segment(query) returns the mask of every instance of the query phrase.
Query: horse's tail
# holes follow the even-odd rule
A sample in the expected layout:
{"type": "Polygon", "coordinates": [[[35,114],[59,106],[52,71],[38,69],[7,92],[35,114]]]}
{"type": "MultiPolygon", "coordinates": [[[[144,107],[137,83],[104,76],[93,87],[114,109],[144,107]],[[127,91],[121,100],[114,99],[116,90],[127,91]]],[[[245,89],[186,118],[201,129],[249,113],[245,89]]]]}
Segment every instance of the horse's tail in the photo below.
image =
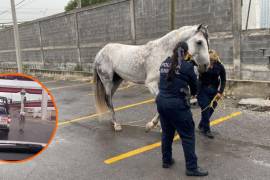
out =
{"type": "Polygon", "coordinates": [[[107,98],[108,100],[105,89],[101,80],[97,72],[96,67],[94,68],[93,77],[93,82],[95,85],[95,98],[97,114],[98,113],[100,114],[105,112],[108,111],[108,107],[107,98]]]}

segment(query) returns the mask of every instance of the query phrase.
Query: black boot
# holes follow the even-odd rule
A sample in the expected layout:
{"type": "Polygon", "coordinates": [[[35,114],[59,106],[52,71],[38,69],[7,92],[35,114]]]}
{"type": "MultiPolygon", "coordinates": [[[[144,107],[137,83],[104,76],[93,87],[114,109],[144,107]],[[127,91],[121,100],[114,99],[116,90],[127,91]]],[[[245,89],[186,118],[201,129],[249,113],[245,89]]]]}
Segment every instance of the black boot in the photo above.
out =
{"type": "Polygon", "coordinates": [[[200,133],[207,137],[211,139],[214,139],[214,136],[210,130],[205,131],[205,130],[201,129],[203,130],[200,130],[200,133]]]}
{"type": "Polygon", "coordinates": [[[203,133],[204,132],[204,128],[200,125],[198,126],[199,132],[203,133]]]}
{"type": "Polygon", "coordinates": [[[186,175],[189,176],[207,176],[208,175],[208,171],[201,169],[203,168],[198,167],[197,169],[191,170],[186,170],[186,175]]]}
{"type": "Polygon", "coordinates": [[[173,158],[172,157],[171,161],[167,162],[163,162],[162,167],[165,168],[170,168],[175,162],[173,158]]]}
{"type": "Polygon", "coordinates": [[[207,130],[204,134],[205,136],[211,139],[214,139],[214,136],[210,130],[208,132],[207,130]]]}

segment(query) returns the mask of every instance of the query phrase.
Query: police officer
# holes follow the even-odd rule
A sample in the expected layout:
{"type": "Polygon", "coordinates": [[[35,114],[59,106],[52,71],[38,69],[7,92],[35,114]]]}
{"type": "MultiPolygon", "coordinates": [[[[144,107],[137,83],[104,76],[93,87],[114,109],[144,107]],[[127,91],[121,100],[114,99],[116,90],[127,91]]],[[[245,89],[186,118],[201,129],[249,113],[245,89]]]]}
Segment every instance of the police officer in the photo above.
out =
{"type": "Polygon", "coordinates": [[[196,95],[197,91],[197,78],[194,71],[194,67],[192,63],[184,60],[185,57],[188,53],[188,46],[186,42],[181,42],[176,45],[173,51],[173,56],[166,59],[161,65],[160,70],[160,74],[159,93],[156,99],[157,107],[158,111],[160,115],[160,119],[162,130],[162,152],[163,168],[168,168],[173,165],[174,161],[172,157],[172,144],[175,133],[175,129],[181,137],[183,147],[186,164],[186,175],[191,176],[204,176],[208,175],[208,172],[203,170],[197,166],[197,157],[195,153],[195,146],[194,123],[190,109],[189,104],[186,98],[187,94],[188,86],[190,87],[191,95],[196,95]]]}
{"type": "Polygon", "coordinates": [[[199,80],[199,92],[197,98],[202,111],[201,112],[201,120],[198,127],[201,133],[207,137],[213,139],[214,137],[210,129],[210,119],[214,111],[214,109],[217,105],[217,101],[213,101],[213,107],[210,106],[211,102],[214,98],[214,97],[218,98],[216,100],[220,99],[222,96],[225,87],[226,81],[226,74],[224,66],[221,64],[220,59],[218,55],[215,50],[211,50],[209,51],[210,59],[210,66],[206,72],[200,75],[199,80]]]}

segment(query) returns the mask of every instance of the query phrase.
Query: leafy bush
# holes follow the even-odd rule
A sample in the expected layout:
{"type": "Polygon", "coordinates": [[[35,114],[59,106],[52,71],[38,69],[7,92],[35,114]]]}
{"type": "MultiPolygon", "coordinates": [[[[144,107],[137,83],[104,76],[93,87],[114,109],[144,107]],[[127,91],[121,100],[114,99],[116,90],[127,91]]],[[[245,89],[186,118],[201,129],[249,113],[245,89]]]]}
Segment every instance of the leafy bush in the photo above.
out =
{"type": "MultiPolygon", "coordinates": [[[[99,4],[105,2],[110,1],[112,0],[81,0],[82,6],[83,7],[84,7],[92,5],[99,4]]],[[[77,0],[70,0],[66,6],[65,7],[65,11],[69,11],[75,9],[76,9],[76,8],[78,5],[77,0]]]]}

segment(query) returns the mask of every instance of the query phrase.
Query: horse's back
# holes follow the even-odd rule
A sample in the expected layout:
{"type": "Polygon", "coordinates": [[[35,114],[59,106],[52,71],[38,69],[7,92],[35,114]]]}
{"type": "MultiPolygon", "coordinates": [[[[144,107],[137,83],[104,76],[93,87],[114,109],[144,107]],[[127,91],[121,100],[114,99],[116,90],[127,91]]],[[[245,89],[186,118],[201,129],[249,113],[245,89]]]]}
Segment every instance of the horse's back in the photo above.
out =
{"type": "Polygon", "coordinates": [[[105,45],[96,56],[95,63],[108,67],[109,67],[123,79],[137,83],[143,83],[145,79],[145,68],[144,64],[145,60],[144,57],[144,51],[142,47],[143,46],[128,45],[116,43],[110,43],[106,45],[105,45]]]}
{"type": "Polygon", "coordinates": [[[110,43],[108,44],[107,44],[100,50],[96,56],[95,61],[99,61],[97,60],[101,58],[100,57],[103,59],[105,55],[105,57],[109,57],[114,59],[117,58],[118,60],[119,56],[127,56],[131,53],[138,51],[139,47],[140,46],[130,45],[123,44],[117,43],[110,43]]]}

